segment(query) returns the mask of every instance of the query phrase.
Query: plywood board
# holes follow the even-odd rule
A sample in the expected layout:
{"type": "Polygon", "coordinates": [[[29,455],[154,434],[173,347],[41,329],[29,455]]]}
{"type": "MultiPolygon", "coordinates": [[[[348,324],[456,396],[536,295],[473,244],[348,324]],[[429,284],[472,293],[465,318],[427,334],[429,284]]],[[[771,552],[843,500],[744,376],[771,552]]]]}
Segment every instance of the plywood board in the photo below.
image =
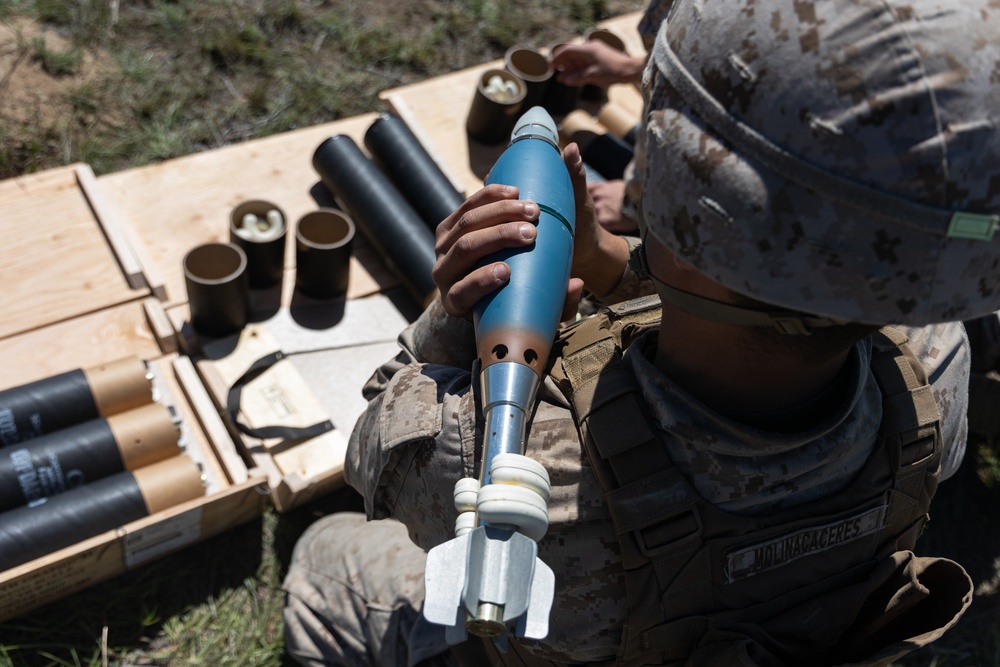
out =
{"type": "Polygon", "coordinates": [[[0,250],[0,339],[147,296],[150,291],[131,289],[105,234],[78,181],[76,164],[67,167],[31,174],[0,182],[0,235],[4,240],[0,250]]]}
{"type": "Polygon", "coordinates": [[[150,327],[142,301],[132,301],[0,340],[0,390],[80,368],[85,368],[132,355],[146,360],[161,356],[161,350],[150,327]]]}
{"type": "MultiPolygon", "coordinates": [[[[505,67],[502,60],[498,60],[413,84],[384,91],[379,96],[392,111],[401,117],[425,145],[427,150],[441,165],[459,190],[471,194],[480,188],[490,168],[504,150],[504,146],[487,146],[468,139],[465,127],[466,120],[479,79],[486,70],[505,67]]],[[[602,23],[598,26],[609,29],[622,38],[628,52],[633,55],[640,55],[645,53],[637,28],[641,13],[632,13],[602,23]]],[[[610,87],[608,94],[609,100],[639,118],[642,105],[641,94],[633,84],[617,84],[610,87]]],[[[600,107],[587,107],[595,116],[600,107]]]]}
{"type": "MultiPolygon", "coordinates": [[[[165,292],[165,306],[173,306],[187,301],[181,265],[184,255],[195,246],[212,241],[228,241],[229,214],[238,203],[249,199],[263,199],[272,202],[285,212],[290,224],[285,266],[294,267],[294,224],[302,215],[320,207],[312,192],[319,182],[319,176],[312,166],[312,155],[322,142],[335,134],[350,135],[363,150],[363,136],[378,114],[362,115],[98,177],[97,181],[103,200],[118,211],[132,246],[144,264],[151,267],[165,292]]],[[[397,280],[359,234],[355,239],[351,271],[351,297],[362,296],[396,284],[397,280]]]]}

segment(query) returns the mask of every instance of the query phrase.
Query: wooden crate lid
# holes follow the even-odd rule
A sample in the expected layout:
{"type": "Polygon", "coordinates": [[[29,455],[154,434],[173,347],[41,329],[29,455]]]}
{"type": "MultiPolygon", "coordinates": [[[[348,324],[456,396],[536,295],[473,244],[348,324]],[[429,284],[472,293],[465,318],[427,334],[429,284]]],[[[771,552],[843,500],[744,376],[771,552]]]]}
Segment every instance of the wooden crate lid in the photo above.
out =
{"type": "MultiPolygon", "coordinates": [[[[101,218],[92,206],[81,180],[92,174],[86,165],[73,165],[0,181],[0,231],[4,241],[0,245],[1,287],[0,292],[0,339],[15,335],[137,299],[149,293],[146,288],[133,289],[108,238],[119,238],[117,228],[103,228],[101,218]]],[[[134,269],[126,255],[126,262],[134,269]]]]}

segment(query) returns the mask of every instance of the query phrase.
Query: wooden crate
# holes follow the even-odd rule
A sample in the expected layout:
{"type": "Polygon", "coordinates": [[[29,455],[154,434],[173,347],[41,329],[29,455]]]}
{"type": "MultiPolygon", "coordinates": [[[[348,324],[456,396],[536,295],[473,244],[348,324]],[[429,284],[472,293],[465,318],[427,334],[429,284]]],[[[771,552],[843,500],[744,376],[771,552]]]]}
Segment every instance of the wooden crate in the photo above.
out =
{"type": "MultiPolygon", "coordinates": [[[[384,292],[398,282],[360,237],[356,239],[348,301],[338,306],[342,316],[331,319],[331,303],[304,300],[294,292],[294,243],[289,239],[285,276],[280,294],[254,291],[255,322],[247,329],[258,346],[234,346],[235,356],[224,352],[226,341],[209,341],[204,350],[190,329],[180,263],[184,254],[197,244],[227,238],[230,208],[246,198],[271,198],[293,221],[320,205],[312,192],[320,180],[310,164],[313,151],[330,135],[347,133],[359,143],[376,115],[372,114],[98,178],[83,164],[0,183],[0,212],[12,243],[2,250],[6,328],[0,329],[0,390],[134,354],[148,361],[157,375],[158,390],[184,418],[188,454],[202,466],[209,484],[206,495],[0,573],[0,620],[9,619],[259,516],[268,501],[283,511],[341,486],[347,436],[365,404],[359,390],[374,368],[397,352],[395,338],[408,321],[384,292]],[[256,442],[239,434],[221,414],[226,384],[268,335],[275,346],[302,354],[244,390],[249,401],[263,384],[261,395],[273,402],[283,399],[309,418],[332,418],[337,428],[322,437],[294,443],[256,442]],[[14,231],[25,228],[23,243],[14,231]]],[[[253,420],[271,418],[251,409],[253,420]]]]}
{"type": "Polygon", "coordinates": [[[216,410],[222,414],[230,433],[254,464],[265,473],[272,503],[282,513],[343,485],[344,456],[351,430],[367,404],[360,390],[379,365],[395,356],[399,350],[396,340],[409,321],[390,294],[375,294],[360,298],[323,301],[302,298],[290,287],[291,281],[286,279],[282,305],[274,314],[250,324],[237,335],[204,341],[190,328],[186,304],[171,307],[167,315],[178,331],[180,347],[191,355],[216,410]],[[305,439],[258,438],[239,431],[236,420],[252,429],[268,426],[307,427],[330,419],[334,429],[305,439]],[[286,356],[241,390],[240,411],[233,420],[225,411],[232,387],[255,361],[278,351],[286,356]]]}
{"type": "Polygon", "coordinates": [[[146,360],[154,374],[154,391],[158,401],[175,409],[181,420],[186,454],[202,467],[207,492],[203,496],[95,536],[0,573],[0,621],[16,617],[60,598],[116,576],[152,560],[176,551],[260,516],[266,501],[266,479],[259,470],[245,465],[216,412],[200,408],[212,404],[189,359],[175,354],[146,360]]]}

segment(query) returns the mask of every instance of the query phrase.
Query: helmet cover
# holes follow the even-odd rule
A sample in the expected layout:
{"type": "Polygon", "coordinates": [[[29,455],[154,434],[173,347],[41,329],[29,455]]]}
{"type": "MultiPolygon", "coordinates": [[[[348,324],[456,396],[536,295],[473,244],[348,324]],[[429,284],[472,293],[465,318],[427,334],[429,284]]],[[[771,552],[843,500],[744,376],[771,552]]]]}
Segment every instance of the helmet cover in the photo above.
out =
{"type": "Polygon", "coordinates": [[[917,325],[970,318],[1000,309],[1000,236],[994,236],[1000,215],[1000,1],[984,0],[677,0],[658,34],[645,75],[645,182],[641,203],[644,229],[703,273],[736,292],[782,307],[855,322],[917,325]]]}

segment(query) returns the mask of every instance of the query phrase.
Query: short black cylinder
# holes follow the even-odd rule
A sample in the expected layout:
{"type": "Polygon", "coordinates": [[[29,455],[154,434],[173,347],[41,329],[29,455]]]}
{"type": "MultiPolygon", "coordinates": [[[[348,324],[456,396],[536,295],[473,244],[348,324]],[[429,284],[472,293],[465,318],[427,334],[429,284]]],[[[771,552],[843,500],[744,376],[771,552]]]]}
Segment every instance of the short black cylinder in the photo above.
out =
{"type": "MultiPolygon", "coordinates": [[[[554,72],[548,85],[541,105],[553,116],[564,116],[576,108],[580,97],[581,87],[568,85],[559,81],[557,76],[554,72]]],[[[549,46],[547,59],[550,63],[559,48],[566,43],[559,42],[549,46]]]]}
{"type": "Polygon", "coordinates": [[[478,80],[466,123],[466,128],[469,138],[483,144],[499,144],[508,142],[515,123],[522,108],[526,93],[526,87],[524,81],[505,69],[489,69],[482,74],[478,80]],[[499,96],[495,85],[498,81],[504,85],[512,84],[514,91],[510,96],[499,96]]]}
{"type": "Polygon", "coordinates": [[[400,117],[389,114],[381,114],[368,129],[364,138],[364,143],[373,159],[416,210],[430,229],[435,231],[438,224],[464,203],[464,198],[430,155],[409,127],[400,117]]]}
{"type": "Polygon", "coordinates": [[[303,294],[313,298],[326,299],[346,296],[349,285],[350,264],[355,227],[350,217],[341,211],[324,208],[305,214],[298,222],[296,228],[296,288],[303,294]]]}
{"type": "Polygon", "coordinates": [[[553,73],[550,69],[547,57],[539,51],[532,48],[515,46],[508,49],[505,54],[504,60],[507,70],[522,80],[525,85],[525,95],[521,109],[525,111],[535,106],[543,105],[546,94],[553,77],[553,73]]]}
{"type": "Polygon", "coordinates": [[[183,266],[192,326],[197,333],[211,337],[222,337],[239,332],[246,325],[249,315],[249,281],[246,255],[240,247],[230,243],[214,242],[195,247],[183,257],[183,266]]]}
{"type": "Polygon", "coordinates": [[[250,288],[261,289],[271,287],[282,281],[286,249],[287,221],[284,211],[274,204],[265,200],[248,200],[237,205],[230,214],[230,242],[240,247],[246,253],[250,288]]]}
{"type": "MultiPolygon", "coordinates": [[[[601,41],[615,49],[623,52],[627,52],[625,45],[622,39],[612,31],[605,28],[592,28],[585,33],[584,37],[586,41],[595,40],[601,41]]],[[[602,102],[607,100],[607,88],[593,84],[587,84],[581,89],[580,98],[594,102],[602,102]]]]}

